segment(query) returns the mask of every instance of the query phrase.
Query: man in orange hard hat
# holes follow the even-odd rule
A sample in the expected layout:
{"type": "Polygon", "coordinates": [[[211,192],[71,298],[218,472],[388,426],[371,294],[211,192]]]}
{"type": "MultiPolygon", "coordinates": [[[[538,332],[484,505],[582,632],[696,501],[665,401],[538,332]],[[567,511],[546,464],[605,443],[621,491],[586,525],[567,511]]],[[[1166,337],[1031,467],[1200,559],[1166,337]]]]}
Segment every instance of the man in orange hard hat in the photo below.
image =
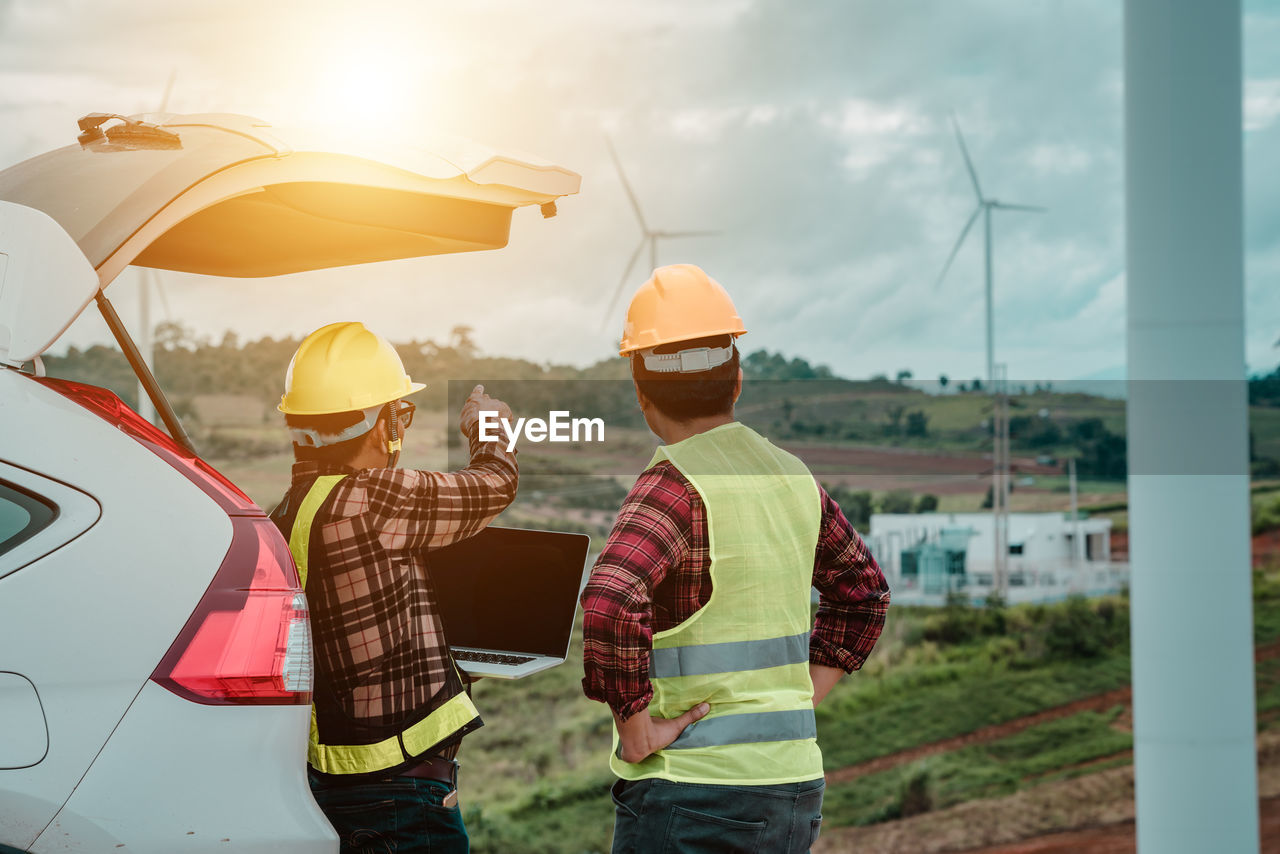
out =
{"type": "Polygon", "coordinates": [[[301,343],[290,364],[280,407],[293,438],[295,457],[291,487],[271,516],[287,538],[308,598],[315,645],[315,681],[308,761],[312,793],[339,835],[342,853],[372,850],[466,854],[470,846],[458,805],[456,756],[461,739],[483,724],[449,651],[430,579],[430,550],[475,534],[491,522],[514,498],[519,477],[515,454],[500,443],[478,441],[479,411],[495,411],[510,419],[510,409],[477,386],[462,408],[458,426],[470,444],[470,464],[460,471],[448,473],[397,469],[403,433],[413,423],[414,405],[403,399],[425,387],[410,380],[392,345],[359,323],[337,323],[316,330],[301,343]]]}
{"type": "Polygon", "coordinates": [[[735,339],[747,331],[726,290],[695,265],[659,267],[635,294],[628,309],[620,354],[629,358],[636,394],[648,426],[664,442],[628,494],[583,593],[585,694],[610,706],[614,716],[614,853],[665,850],[807,852],[818,832],[824,783],[813,710],[842,675],[863,665],[882,629],[890,595],[883,574],[841,511],[797,458],[773,445],[733,416],[743,379],[735,339]],[[810,619],[811,586],[821,594],[816,624],[810,619]]]}

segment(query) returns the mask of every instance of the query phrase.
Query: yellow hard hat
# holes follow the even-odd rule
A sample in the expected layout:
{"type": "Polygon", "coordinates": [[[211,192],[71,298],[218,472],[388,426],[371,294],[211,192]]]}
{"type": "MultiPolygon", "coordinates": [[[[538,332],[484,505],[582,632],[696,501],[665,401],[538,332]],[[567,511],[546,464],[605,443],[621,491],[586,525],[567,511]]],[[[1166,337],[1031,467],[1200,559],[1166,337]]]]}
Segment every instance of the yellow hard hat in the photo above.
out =
{"type": "Polygon", "coordinates": [[[620,351],[621,356],[669,343],[728,334],[736,338],[747,331],[730,297],[723,287],[697,266],[688,263],[658,267],[633,297],[627,311],[620,351]]]}
{"type": "Polygon", "coordinates": [[[292,358],[285,379],[285,390],[278,408],[283,413],[295,415],[318,415],[366,409],[406,396],[424,388],[424,384],[411,381],[398,354],[390,343],[358,322],[339,322],[322,327],[305,338],[292,358]]]}

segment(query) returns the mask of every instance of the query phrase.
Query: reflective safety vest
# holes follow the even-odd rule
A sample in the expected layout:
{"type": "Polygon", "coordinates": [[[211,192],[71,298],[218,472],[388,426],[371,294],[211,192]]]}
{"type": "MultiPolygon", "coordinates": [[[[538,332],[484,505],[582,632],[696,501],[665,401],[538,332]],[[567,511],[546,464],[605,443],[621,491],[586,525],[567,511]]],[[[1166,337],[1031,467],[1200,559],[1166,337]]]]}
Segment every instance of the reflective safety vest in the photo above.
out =
{"type": "Polygon", "coordinates": [[[698,492],[706,509],[712,591],[707,603],[679,626],[654,634],[650,671],[654,697],[645,713],[670,719],[707,700],[710,713],[690,726],[668,747],[635,764],[621,761],[616,728],[610,766],[623,779],[659,777],[679,782],[718,784],[763,785],[812,780],[823,776],[812,701],[813,688],[808,669],[812,578],[821,518],[820,493],[804,463],[736,421],[658,449],[650,465],[668,459],[698,492]]]}
{"type": "MultiPolygon", "coordinates": [[[[312,704],[308,754],[308,764],[321,773],[346,775],[388,773],[411,764],[433,749],[477,727],[480,723],[478,711],[465,691],[460,677],[455,670],[441,693],[413,724],[369,743],[334,744],[321,741],[316,706],[312,704]]],[[[317,478],[300,503],[289,534],[289,547],[297,566],[301,583],[305,590],[308,576],[310,543],[314,521],[335,487],[347,475],[328,475],[317,478]]],[[[318,673],[315,694],[317,701],[333,690],[322,682],[322,675],[318,673]]]]}

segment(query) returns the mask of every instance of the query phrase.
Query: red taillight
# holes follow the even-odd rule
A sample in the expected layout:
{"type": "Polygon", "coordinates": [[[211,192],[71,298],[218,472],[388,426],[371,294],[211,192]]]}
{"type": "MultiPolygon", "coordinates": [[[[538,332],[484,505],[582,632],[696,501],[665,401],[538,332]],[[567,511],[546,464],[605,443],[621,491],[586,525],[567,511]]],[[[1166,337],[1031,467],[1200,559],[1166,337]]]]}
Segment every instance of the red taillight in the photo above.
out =
{"type": "Polygon", "coordinates": [[[233,517],[233,542],[219,570],[185,626],[150,678],[182,697],[205,704],[309,704],[312,679],[311,642],[306,601],[287,548],[277,528],[265,517],[233,517]]]}
{"type": "Polygon", "coordinates": [[[150,678],[182,697],[204,704],[309,704],[312,685],[311,642],[307,605],[294,564],[283,537],[258,506],[225,477],[140,416],[108,390],[67,380],[40,378],[40,382],[112,424],[171,465],[213,499],[227,513],[233,527],[232,543],[212,582],[179,635],[150,678]]]}

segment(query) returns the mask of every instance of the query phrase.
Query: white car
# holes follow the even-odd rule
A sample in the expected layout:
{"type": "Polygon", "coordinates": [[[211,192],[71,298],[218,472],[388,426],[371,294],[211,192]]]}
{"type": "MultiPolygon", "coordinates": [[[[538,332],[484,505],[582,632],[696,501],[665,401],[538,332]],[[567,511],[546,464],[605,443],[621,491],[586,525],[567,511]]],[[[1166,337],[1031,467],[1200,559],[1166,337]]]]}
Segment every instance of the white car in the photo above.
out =
{"type": "Polygon", "coordinates": [[[455,141],[409,150],[359,151],[234,115],[93,116],[82,118],[78,142],[0,171],[0,852],[336,852],[337,839],[311,797],[304,772],[312,670],[307,605],[285,542],[260,508],[198,457],[106,297],[109,285],[128,264],[222,276],[266,276],[334,266],[505,246],[514,208],[534,204],[552,216],[557,198],[578,191],[580,176],[553,164],[455,141]],[[144,421],[108,390],[41,377],[40,354],[95,300],[157,408],[170,434],[144,421]]]}

